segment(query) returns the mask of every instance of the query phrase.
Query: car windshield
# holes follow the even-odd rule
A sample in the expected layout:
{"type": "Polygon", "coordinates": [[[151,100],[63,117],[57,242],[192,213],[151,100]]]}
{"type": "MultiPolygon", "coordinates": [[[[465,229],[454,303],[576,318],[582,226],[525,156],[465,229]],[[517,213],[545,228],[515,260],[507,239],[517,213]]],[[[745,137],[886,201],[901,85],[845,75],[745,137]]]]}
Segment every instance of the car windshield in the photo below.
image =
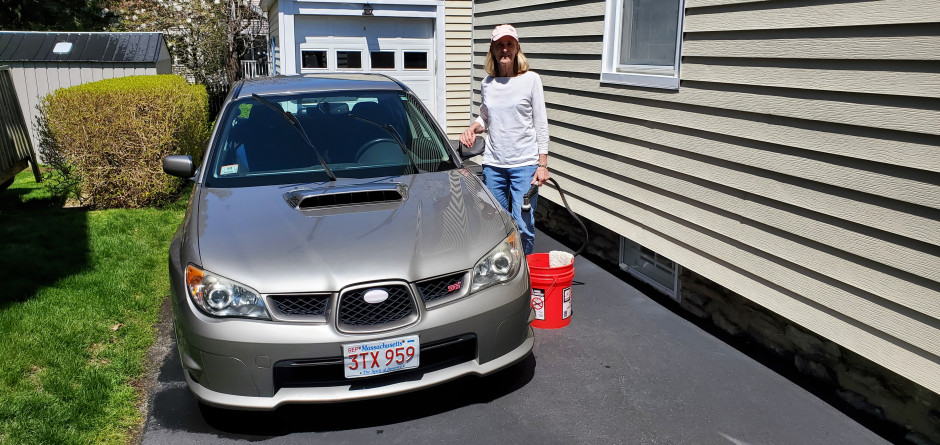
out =
{"type": "Polygon", "coordinates": [[[368,178],[442,171],[456,168],[445,139],[440,135],[417,98],[403,92],[389,91],[347,91],[339,92],[275,95],[262,96],[264,100],[294,115],[317,150],[306,143],[302,134],[286,117],[254,97],[248,96],[231,103],[224,112],[208,162],[206,185],[210,187],[232,187],[326,181],[330,179],[319,159],[317,153],[338,178],[368,178]]]}

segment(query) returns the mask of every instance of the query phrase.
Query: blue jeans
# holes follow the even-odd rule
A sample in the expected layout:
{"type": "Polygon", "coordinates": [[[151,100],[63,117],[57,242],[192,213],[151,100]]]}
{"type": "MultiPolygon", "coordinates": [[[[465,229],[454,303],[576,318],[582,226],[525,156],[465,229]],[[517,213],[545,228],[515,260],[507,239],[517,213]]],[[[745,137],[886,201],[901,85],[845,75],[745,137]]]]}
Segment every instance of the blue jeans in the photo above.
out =
{"type": "Polygon", "coordinates": [[[529,189],[537,168],[536,165],[507,168],[502,168],[483,165],[484,183],[497,200],[511,215],[516,224],[520,229],[522,245],[526,255],[531,254],[534,248],[534,217],[538,195],[537,193],[530,198],[531,209],[525,213],[521,209],[523,202],[523,196],[529,189]]]}

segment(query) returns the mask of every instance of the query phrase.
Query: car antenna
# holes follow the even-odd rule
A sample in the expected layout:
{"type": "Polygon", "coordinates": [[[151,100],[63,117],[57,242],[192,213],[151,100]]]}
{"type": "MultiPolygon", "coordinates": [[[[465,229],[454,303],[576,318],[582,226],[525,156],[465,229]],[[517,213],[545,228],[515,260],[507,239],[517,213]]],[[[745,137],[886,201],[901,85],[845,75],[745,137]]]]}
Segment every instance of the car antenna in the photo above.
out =
{"type": "Polygon", "coordinates": [[[297,131],[301,134],[308,146],[312,148],[319,161],[324,168],[331,180],[335,182],[337,178],[323,158],[318,150],[309,138],[303,127],[292,113],[285,111],[280,107],[263,98],[257,94],[252,94],[252,96],[263,104],[276,111],[289,122],[290,122],[297,131]]]}

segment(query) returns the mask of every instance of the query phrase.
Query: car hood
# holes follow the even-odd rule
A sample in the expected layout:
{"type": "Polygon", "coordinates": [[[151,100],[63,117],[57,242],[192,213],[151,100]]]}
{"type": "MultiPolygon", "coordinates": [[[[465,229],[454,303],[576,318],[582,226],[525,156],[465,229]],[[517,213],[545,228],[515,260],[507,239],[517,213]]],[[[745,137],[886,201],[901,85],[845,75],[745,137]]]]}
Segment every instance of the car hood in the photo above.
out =
{"type": "Polygon", "coordinates": [[[381,280],[417,280],[469,269],[509,233],[508,220],[477,178],[465,169],[368,180],[339,180],[333,183],[198,190],[198,215],[193,219],[197,227],[198,253],[203,268],[246,285],[262,293],[331,292],[352,284],[381,280]],[[326,194],[339,190],[372,186],[389,188],[397,187],[404,195],[401,201],[322,207],[300,211],[289,202],[291,193],[326,194]]]}

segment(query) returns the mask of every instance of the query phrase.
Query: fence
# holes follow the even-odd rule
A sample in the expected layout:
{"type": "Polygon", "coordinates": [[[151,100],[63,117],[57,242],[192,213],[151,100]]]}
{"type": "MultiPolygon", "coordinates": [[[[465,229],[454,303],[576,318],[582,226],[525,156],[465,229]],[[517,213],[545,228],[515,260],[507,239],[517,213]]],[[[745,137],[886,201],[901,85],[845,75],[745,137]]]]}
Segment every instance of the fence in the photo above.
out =
{"type": "Polygon", "coordinates": [[[241,60],[241,71],[243,79],[248,79],[256,77],[267,76],[268,74],[268,64],[254,60],[241,60]]]}
{"type": "Polygon", "coordinates": [[[209,118],[210,122],[214,122],[231,88],[231,85],[217,84],[205,85],[208,94],[209,106],[209,118]]]}
{"type": "Polygon", "coordinates": [[[6,66],[0,66],[0,122],[4,123],[0,128],[0,189],[4,189],[11,183],[15,175],[31,164],[36,182],[41,182],[41,177],[32,143],[29,136],[27,123],[19,103],[14,85],[10,68],[6,66]]]}

